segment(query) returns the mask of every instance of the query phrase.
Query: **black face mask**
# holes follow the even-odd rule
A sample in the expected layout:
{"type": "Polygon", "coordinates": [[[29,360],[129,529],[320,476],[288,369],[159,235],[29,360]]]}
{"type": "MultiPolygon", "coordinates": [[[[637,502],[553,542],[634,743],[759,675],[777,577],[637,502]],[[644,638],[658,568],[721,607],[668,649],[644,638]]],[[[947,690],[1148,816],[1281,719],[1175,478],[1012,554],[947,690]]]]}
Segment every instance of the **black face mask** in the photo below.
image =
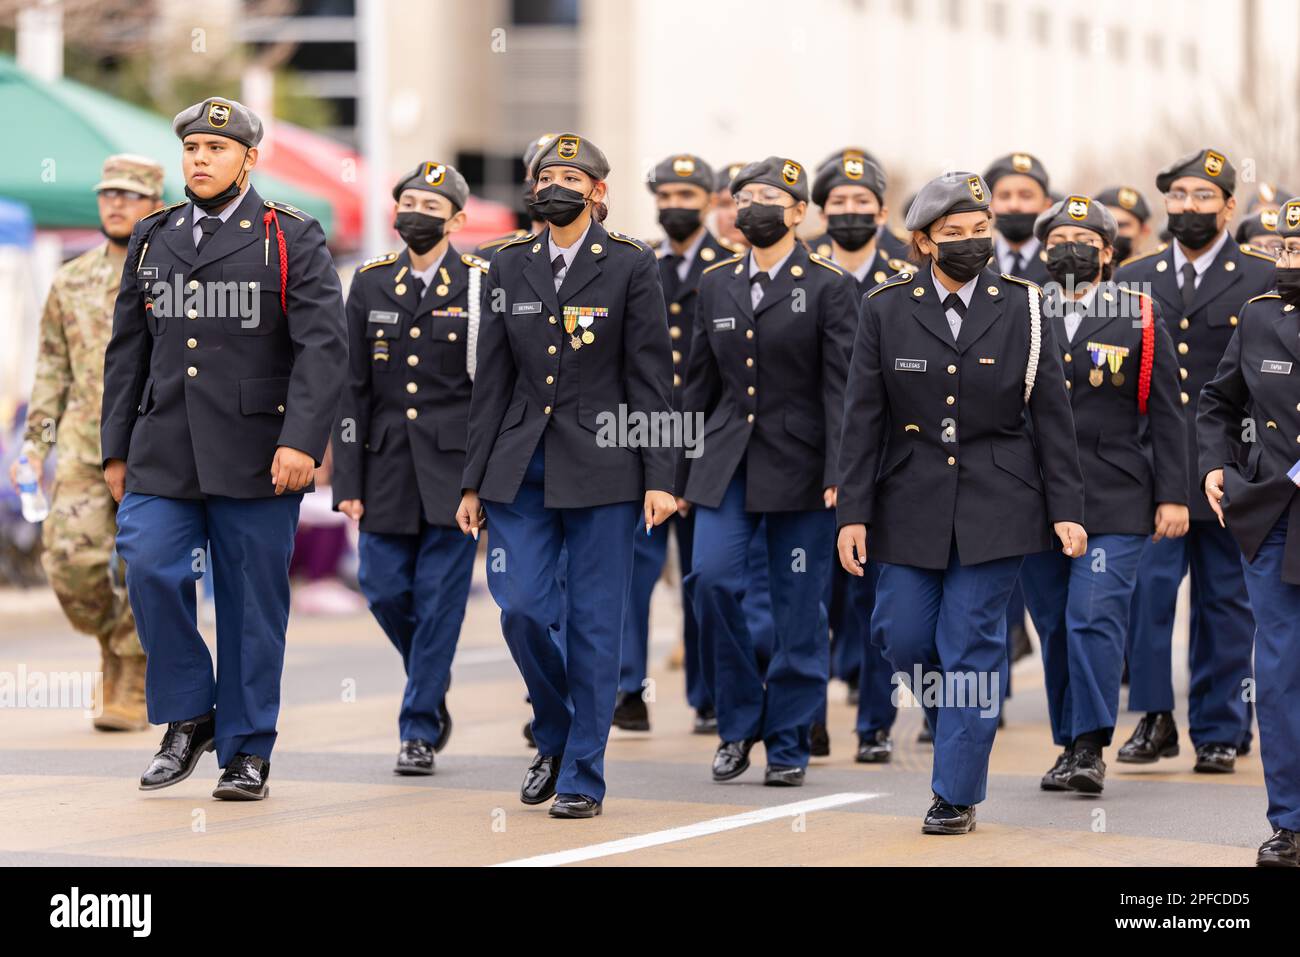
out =
{"type": "Polygon", "coordinates": [[[861,249],[873,239],[878,229],[875,214],[853,213],[827,215],[827,231],[836,244],[850,252],[861,249]]]}
{"type": "Polygon", "coordinates": [[[1280,267],[1275,269],[1276,274],[1275,283],[1277,291],[1284,301],[1294,306],[1300,306],[1300,268],[1280,267]]]}
{"type": "Polygon", "coordinates": [[[1034,226],[1038,213],[1001,213],[996,215],[995,225],[998,230],[1009,243],[1018,244],[1027,240],[1032,236],[1034,226]]]}
{"type": "Polygon", "coordinates": [[[1210,212],[1169,213],[1168,222],[1170,231],[1175,238],[1186,247],[1193,250],[1201,249],[1209,245],[1218,234],[1217,214],[1210,212]]]}
{"type": "Polygon", "coordinates": [[[785,207],[770,204],[752,203],[737,212],[736,225],[751,246],[758,248],[767,248],[781,240],[791,229],[784,222],[785,207]]]}
{"type": "Polygon", "coordinates": [[[659,211],[658,220],[670,239],[677,242],[682,242],[695,233],[701,225],[701,215],[700,210],[691,208],[664,208],[659,211]]]}
{"type": "Polygon", "coordinates": [[[1129,258],[1132,254],[1132,237],[1117,235],[1113,243],[1114,255],[1114,261],[1121,263],[1129,258]]]}
{"type": "Polygon", "coordinates": [[[431,215],[416,211],[403,211],[396,214],[394,228],[412,251],[418,255],[422,255],[434,247],[443,237],[446,218],[431,215]]]}
{"type": "MultiPolygon", "coordinates": [[[[213,197],[203,198],[194,193],[187,184],[184,188],[184,194],[197,207],[207,213],[212,213],[218,211],[240,195],[242,188],[240,184],[240,178],[244,173],[241,161],[241,169],[232,182],[222,191],[213,197]]],[[[248,154],[249,148],[245,148],[245,161],[248,154]]]]}
{"type": "Polygon", "coordinates": [[[934,258],[938,268],[949,277],[964,284],[976,276],[987,264],[993,253],[993,240],[987,237],[978,237],[963,240],[940,242],[934,241],[938,251],[934,258]]]}
{"type": "Polygon", "coordinates": [[[543,221],[559,227],[564,227],[575,221],[585,208],[588,198],[576,191],[557,184],[551,184],[539,190],[528,201],[529,212],[534,220],[543,221]]]}
{"type": "Polygon", "coordinates": [[[1097,279],[1101,269],[1099,249],[1088,244],[1076,242],[1059,243],[1047,250],[1046,268],[1052,279],[1063,286],[1076,286],[1086,283],[1091,283],[1097,279]]]}

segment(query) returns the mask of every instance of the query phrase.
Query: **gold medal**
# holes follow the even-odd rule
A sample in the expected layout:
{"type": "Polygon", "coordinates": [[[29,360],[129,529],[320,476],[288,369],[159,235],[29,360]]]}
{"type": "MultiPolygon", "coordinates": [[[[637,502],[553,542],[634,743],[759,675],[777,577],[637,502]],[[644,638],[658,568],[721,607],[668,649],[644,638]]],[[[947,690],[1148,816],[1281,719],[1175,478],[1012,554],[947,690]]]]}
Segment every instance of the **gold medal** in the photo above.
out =
{"type": "Polygon", "coordinates": [[[1119,387],[1123,385],[1125,381],[1125,375],[1121,372],[1115,372],[1112,376],[1111,382],[1117,387],[1119,387]]]}
{"type": "Polygon", "coordinates": [[[570,345],[573,350],[577,350],[581,348],[582,342],[580,338],[576,335],[571,335],[570,340],[570,345]]]}
{"type": "Polygon", "coordinates": [[[591,344],[594,340],[594,334],[590,330],[586,330],[581,334],[581,339],[584,344],[591,344]]]}
{"type": "Polygon", "coordinates": [[[1094,387],[1099,387],[1103,384],[1104,378],[1102,371],[1099,367],[1095,367],[1089,371],[1089,383],[1094,387]]]}

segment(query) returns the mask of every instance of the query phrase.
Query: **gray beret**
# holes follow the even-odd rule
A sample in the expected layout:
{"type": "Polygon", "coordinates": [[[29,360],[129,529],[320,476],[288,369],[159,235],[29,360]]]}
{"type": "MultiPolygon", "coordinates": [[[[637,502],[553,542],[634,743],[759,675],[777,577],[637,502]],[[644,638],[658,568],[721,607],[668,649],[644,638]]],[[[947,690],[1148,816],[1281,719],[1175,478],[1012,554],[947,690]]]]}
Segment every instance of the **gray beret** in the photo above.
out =
{"type": "Polygon", "coordinates": [[[749,183],[755,183],[774,186],[787,192],[798,201],[809,201],[809,190],[807,176],[802,165],[791,159],[775,156],[770,156],[765,159],[747,164],[733,178],[730,185],[730,191],[734,194],[749,183]]]}
{"type": "Polygon", "coordinates": [[[706,193],[714,192],[715,174],[712,168],[700,157],[692,154],[678,154],[667,158],[656,165],[647,178],[646,183],[650,191],[654,192],[659,185],[675,183],[684,183],[702,188],[706,193]]]}
{"type": "Polygon", "coordinates": [[[883,203],[887,185],[885,173],[878,163],[864,152],[851,150],[833,156],[818,169],[812,189],[812,199],[819,206],[824,206],[829,194],[833,188],[844,185],[866,186],[883,203]]]}
{"type": "Polygon", "coordinates": [[[964,171],[952,171],[935,178],[922,187],[911,203],[906,215],[905,228],[910,231],[925,230],[938,219],[952,213],[989,209],[989,190],[983,179],[975,173],[964,171]]]}
{"type": "Polygon", "coordinates": [[[718,170],[714,188],[714,192],[724,192],[729,191],[731,182],[739,172],[743,169],[746,164],[739,162],[735,162],[726,165],[718,170]]]}
{"type": "Polygon", "coordinates": [[[250,148],[258,145],[263,135],[263,123],[253,112],[237,101],[214,97],[210,97],[176,114],[173,123],[173,130],[181,140],[191,133],[208,133],[231,138],[250,148]]]}
{"type": "Polygon", "coordinates": [[[1045,192],[1049,192],[1049,178],[1045,168],[1038,158],[1028,153],[1019,152],[1006,155],[995,160],[984,173],[985,180],[990,188],[995,187],[997,181],[1005,176],[1018,174],[1027,176],[1037,181],[1045,192]]]}
{"type": "Polygon", "coordinates": [[[1279,212],[1275,210],[1263,209],[1248,216],[1241,220],[1234,234],[1235,241],[1239,243],[1246,243],[1259,236],[1272,235],[1278,233],[1279,212]]]}
{"type": "Polygon", "coordinates": [[[531,177],[531,170],[533,162],[539,150],[553,140],[556,134],[552,133],[546,133],[530,141],[522,155],[522,160],[525,171],[525,175],[531,177]]]}
{"type": "Polygon", "coordinates": [[[610,166],[603,152],[591,142],[576,134],[564,133],[556,135],[554,139],[540,146],[530,167],[530,177],[535,180],[543,168],[556,165],[565,165],[579,169],[597,180],[605,180],[610,170],[610,166]]]}
{"type": "Polygon", "coordinates": [[[1287,201],[1278,212],[1277,233],[1285,238],[1300,237],[1300,198],[1296,198],[1287,201]]]}
{"type": "Polygon", "coordinates": [[[1183,157],[1166,167],[1157,174],[1156,183],[1158,190],[1162,193],[1167,191],[1175,179],[1186,176],[1198,177],[1220,187],[1226,197],[1232,196],[1235,186],[1235,169],[1223,153],[1208,148],[1183,157]]]}
{"type": "Polygon", "coordinates": [[[827,164],[838,160],[843,154],[854,153],[862,156],[879,167],[883,169],[883,165],[880,161],[874,154],[862,147],[858,146],[846,146],[827,155],[824,159],[819,162],[817,169],[820,169],[827,164]]]}
{"type": "Polygon", "coordinates": [[[1105,203],[1086,196],[1071,195],[1056,203],[1038,217],[1034,227],[1034,235],[1043,243],[1052,229],[1064,225],[1082,227],[1098,233],[1108,245],[1113,244],[1118,231],[1117,221],[1105,203]]]}
{"type": "Polygon", "coordinates": [[[399,179],[392,191],[394,200],[398,200],[405,189],[421,189],[442,195],[449,200],[459,209],[464,209],[469,195],[469,188],[462,174],[450,165],[430,161],[422,163],[411,172],[399,179]]]}
{"type": "Polygon", "coordinates": [[[1141,222],[1145,223],[1151,215],[1150,209],[1144,197],[1137,189],[1127,186],[1116,186],[1102,191],[1095,196],[1096,201],[1110,207],[1119,207],[1129,212],[1141,222]]]}

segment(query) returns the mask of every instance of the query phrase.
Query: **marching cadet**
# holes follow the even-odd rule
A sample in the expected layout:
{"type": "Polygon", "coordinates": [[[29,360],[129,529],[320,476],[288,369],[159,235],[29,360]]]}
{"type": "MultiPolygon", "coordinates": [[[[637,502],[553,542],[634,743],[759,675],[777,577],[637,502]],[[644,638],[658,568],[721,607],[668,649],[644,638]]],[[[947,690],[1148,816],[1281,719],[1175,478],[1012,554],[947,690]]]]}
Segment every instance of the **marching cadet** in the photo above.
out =
{"type": "Polygon", "coordinates": [[[1115,218],[1118,231],[1113,244],[1113,263],[1117,265],[1145,251],[1151,241],[1153,230],[1150,224],[1150,209],[1141,192],[1132,186],[1109,187],[1096,194],[1095,201],[1106,206],[1115,218]]]}
{"type": "MultiPolygon", "coordinates": [[[[877,228],[868,239],[873,251],[878,248],[886,261],[893,260],[905,261],[909,251],[907,243],[895,235],[888,227],[887,209],[885,205],[885,197],[882,191],[876,198],[880,216],[877,222],[877,228]]],[[[859,147],[847,147],[829,154],[817,167],[818,176],[822,170],[839,165],[844,171],[856,171],[868,162],[878,170],[881,184],[886,181],[882,163],[871,153],[859,147]]],[[[831,258],[834,251],[834,238],[831,232],[829,218],[831,214],[814,195],[813,202],[820,207],[823,215],[827,220],[827,232],[809,241],[808,245],[824,258],[831,258]]],[[[846,220],[840,219],[841,236],[849,235],[846,220]]],[[[838,209],[835,214],[842,216],[848,213],[861,212],[849,209],[838,209]]],[[[857,182],[851,175],[844,175],[845,181],[850,184],[857,182]]],[[[852,248],[840,242],[842,249],[852,248]]]]}
{"type": "Polygon", "coordinates": [[[203,753],[215,749],[223,772],[212,795],[218,799],[251,800],[266,798],[277,716],[289,605],[288,569],[301,498],[324,454],[347,365],[342,295],[320,225],[293,207],[262,199],[250,182],[263,129],[260,119],[237,101],[211,96],[174,117],[189,200],[141,220],[132,233],[105,361],[101,435],[104,476],[119,506],[117,545],[127,565],[127,589],[148,659],[146,689],[149,721],[168,725],[159,750],[140,780],[143,791],[166,787],[189,777],[203,753]],[[218,674],[195,622],[195,583],[207,566],[214,573],[218,674]]]}
{"type": "Polygon", "coordinates": [[[1258,866],[1300,866],[1300,649],[1300,499],[1296,492],[1300,468],[1295,464],[1300,433],[1300,410],[1293,378],[1300,369],[1300,339],[1297,335],[1297,310],[1300,306],[1300,199],[1283,205],[1278,229],[1286,245],[1277,260],[1274,291],[1253,297],[1239,310],[1238,321],[1216,374],[1200,393],[1197,429],[1201,483],[1210,507],[1240,548],[1246,584],[1255,621],[1255,709],[1258,716],[1261,757],[1269,802],[1267,818],[1275,833],[1258,848],[1258,866]]]}
{"type": "MultiPolygon", "coordinates": [[[[1179,753],[1178,732],[1173,716],[1172,637],[1178,588],[1190,569],[1191,591],[1189,725],[1197,756],[1195,770],[1205,773],[1232,773],[1237,755],[1249,749],[1250,727],[1245,685],[1251,674],[1251,642],[1254,626],[1237,547],[1199,494],[1190,502],[1191,526],[1185,538],[1166,538],[1148,547],[1140,567],[1132,605],[1127,655],[1130,683],[1128,709],[1145,714],[1116,757],[1123,763],[1150,763],[1179,753]]],[[[1174,242],[1120,267],[1115,280],[1150,292],[1164,316],[1179,356],[1183,403],[1190,447],[1189,476],[1195,473],[1195,401],[1205,383],[1210,380],[1238,323],[1242,304],[1272,287],[1275,271],[1271,259],[1231,241],[1226,227],[1235,212],[1235,169],[1223,153],[1206,148],[1174,162],[1155,177],[1164,198],[1174,242]]]]}
{"type": "MultiPolygon", "coordinates": [[[[41,318],[40,343],[22,450],[39,476],[49,451],[59,450],[49,513],[42,526],[42,566],[72,627],[95,637],[101,649],[102,687],[92,726],[99,730],[145,730],[148,725],[144,694],[146,661],[126,594],[115,586],[111,564],[117,505],[103,482],[99,435],[105,349],[112,329],[113,304],[119,287],[132,227],[161,206],[163,168],[152,159],[120,153],[106,159],[96,188],[101,229],[107,240],[57,270],[41,318]]],[[[17,488],[17,459],[11,469],[11,480],[17,488]]]]}
{"type": "MultiPolygon", "coordinates": [[[[711,209],[715,173],[707,163],[693,154],[676,154],[656,164],[647,179],[647,186],[655,198],[659,222],[667,236],[656,253],[665,300],[673,363],[673,408],[680,411],[684,375],[689,363],[690,333],[700,275],[707,266],[731,255],[705,228],[705,218],[711,209]]],[[[624,730],[649,731],[649,719],[643,693],[646,678],[650,604],[653,589],[661,574],[666,556],[668,525],[673,527],[682,575],[684,658],[687,698],[695,712],[695,730],[714,731],[715,717],[712,702],[702,677],[697,625],[685,589],[685,577],[689,575],[694,517],[684,499],[670,522],[653,530],[650,536],[635,535],[632,589],[624,622],[618,699],[613,716],[614,725],[624,730]]]]}
{"type": "MultiPolygon", "coordinates": [[[[826,253],[820,252],[855,279],[855,305],[870,289],[898,273],[915,269],[906,259],[887,258],[883,245],[887,232],[888,209],[885,203],[887,184],[884,170],[865,153],[847,151],[833,155],[819,168],[812,187],[812,201],[822,210],[827,222],[826,253]]],[[[856,679],[858,692],[856,728],[858,747],[855,760],[864,764],[889,762],[893,747],[890,732],[896,716],[892,670],[878,647],[870,643],[870,625],[878,567],[871,561],[862,577],[852,576],[834,561],[830,575],[831,593],[826,603],[835,640],[831,658],[840,658],[842,676],[856,679]]],[[[824,704],[820,724],[825,725],[824,704]]]]}
{"type": "Polygon", "coordinates": [[[1149,297],[1109,281],[1118,225],[1107,207],[1091,197],[1074,195],[1054,204],[1038,221],[1034,232],[1046,250],[1051,285],[1042,308],[1052,326],[1070,394],[1084,487],[1091,553],[1068,557],[1051,551],[1027,556],[1021,574],[1028,610],[1039,635],[1053,740],[1064,750],[1040,782],[1044,790],[1102,791],[1105,771],[1102,750],[1111,743],[1117,716],[1129,608],[1138,567],[1149,534],[1153,541],[1185,535],[1188,526],[1186,441],[1176,357],[1169,333],[1159,321],[1159,309],[1149,297]]]}
{"type": "Polygon", "coordinates": [[[401,655],[407,678],[399,720],[400,750],[394,771],[399,774],[433,774],[436,753],[445,746],[452,724],[445,698],[472,577],[476,542],[460,533],[456,520],[465,449],[482,281],[488,264],[477,256],[457,254],[449,238],[465,226],[469,190],[463,176],[449,164],[425,162],[398,181],[393,190],[396,209],[394,226],[407,248],[368,261],[357,271],[347,299],[350,369],[334,438],[333,494],[336,508],[359,522],[359,583],[380,626],[401,655]]]}
{"type": "Polygon", "coordinates": [[[743,232],[736,227],[737,208],[730,190],[731,182],[745,164],[736,162],[717,170],[717,177],[714,185],[713,228],[714,235],[718,242],[735,254],[746,251],[748,247],[743,232]]]}
{"type": "Polygon", "coordinates": [[[541,148],[533,162],[533,215],[548,222],[542,233],[502,247],[492,262],[483,293],[483,307],[458,524],[476,537],[485,516],[490,520],[489,589],[501,609],[503,634],[527,685],[535,715],[532,730],[539,752],[525,775],[520,796],[524,804],[539,804],[556,795],[550,816],[588,818],[602,813],[604,753],[617,693],[621,633],[633,570],[633,528],[647,535],[676,511],[674,492],[675,451],[657,435],[642,441],[632,427],[624,437],[609,421],[623,417],[671,421],[671,346],[656,261],[649,248],[602,227],[609,165],[599,147],[575,134],[565,132],[541,148]],[[565,651],[552,638],[563,622],[565,651]],[[555,573],[562,552],[566,555],[562,582],[555,573]]]}
{"type": "Polygon", "coordinates": [[[544,222],[532,218],[529,202],[532,194],[532,182],[530,175],[531,164],[539,149],[551,141],[555,134],[547,133],[530,141],[522,156],[522,162],[525,172],[522,188],[523,208],[525,212],[521,218],[528,220],[529,229],[519,228],[506,235],[483,242],[476,248],[476,252],[488,262],[496,251],[505,245],[522,239],[544,228],[544,222]]]}
{"type": "Polygon", "coordinates": [[[863,302],[847,389],[839,468],[838,547],[842,566],[862,576],[869,558],[880,564],[872,637],[920,700],[934,729],[933,802],[924,820],[923,833],[964,834],[975,827],[975,805],[985,798],[988,762],[1001,704],[1001,688],[978,687],[982,675],[1004,680],[1008,670],[1005,607],[1025,555],[1050,549],[1053,529],[1067,558],[1087,554],[1087,536],[1081,524],[1084,497],[1070,406],[1051,324],[1041,316],[1040,289],[1032,283],[986,268],[994,250],[988,186],[974,173],[952,172],[934,179],[921,189],[906,218],[917,257],[930,260],[917,276],[904,272],[873,290],[863,302]],[[949,695],[955,684],[975,693],[949,695]]]}
{"type": "Polygon", "coordinates": [[[794,230],[806,213],[809,191],[804,167],[792,160],[774,156],[745,166],[730,184],[738,209],[737,222],[752,250],[709,268],[701,279],[684,410],[706,416],[702,454],[685,462],[685,497],[696,509],[696,528],[691,588],[699,627],[711,643],[714,697],[721,741],[712,765],[713,780],[729,781],[745,773],[754,741],[764,740],[767,762],[764,784],[793,787],[803,783],[810,754],[810,728],[825,700],[829,661],[821,598],[831,565],[827,545],[833,534],[834,481],[849,346],[856,317],[854,284],[840,269],[797,243],[794,230]],[[764,675],[759,672],[742,602],[749,575],[750,543],[760,522],[764,523],[776,647],[764,675]]]}
{"type": "Polygon", "coordinates": [[[1283,240],[1278,231],[1279,212],[1275,210],[1261,208],[1243,219],[1238,225],[1233,238],[1239,244],[1245,244],[1260,253],[1275,259],[1282,253],[1284,246],[1283,240]]]}

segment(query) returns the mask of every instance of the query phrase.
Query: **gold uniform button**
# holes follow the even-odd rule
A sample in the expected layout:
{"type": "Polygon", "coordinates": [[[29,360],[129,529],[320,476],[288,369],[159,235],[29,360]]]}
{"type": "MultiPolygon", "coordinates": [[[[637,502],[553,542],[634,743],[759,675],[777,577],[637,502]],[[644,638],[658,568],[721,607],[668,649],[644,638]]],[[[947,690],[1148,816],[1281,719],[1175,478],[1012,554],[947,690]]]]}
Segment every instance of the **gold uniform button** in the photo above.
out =
{"type": "Polygon", "coordinates": [[[950,406],[955,404],[955,397],[951,395],[946,397],[946,404],[950,406]]]}
{"type": "Polygon", "coordinates": [[[449,332],[447,337],[449,341],[453,341],[453,342],[457,340],[457,334],[453,331],[449,332]]]}
{"type": "Polygon", "coordinates": [[[1186,330],[1190,327],[1190,322],[1188,318],[1184,317],[1179,324],[1180,329],[1186,330]]]}
{"type": "Polygon", "coordinates": [[[957,371],[957,366],[954,364],[950,364],[947,368],[948,374],[955,374],[957,371]]]}
{"type": "Polygon", "coordinates": [[[409,334],[411,338],[419,338],[421,334],[421,331],[419,327],[412,327],[409,334]]]}
{"type": "Polygon", "coordinates": [[[1181,379],[1186,380],[1188,377],[1189,373],[1187,369],[1180,367],[1180,375],[1181,379]]]}
{"type": "Polygon", "coordinates": [[[552,345],[548,347],[548,354],[554,355],[557,351],[556,346],[552,345]]]}
{"type": "Polygon", "coordinates": [[[752,396],[756,394],[756,388],[753,386],[749,386],[747,389],[747,395],[752,396]]]}
{"type": "Polygon", "coordinates": [[[418,387],[416,383],[412,382],[408,382],[406,385],[406,391],[411,394],[413,394],[417,391],[418,387]]]}
{"type": "Polygon", "coordinates": [[[196,377],[198,373],[197,367],[191,366],[187,368],[187,375],[190,377],[196,377]]]}
{"type": "Polygon", "coordinates": [[[1065,382],[1065,385],[1067,389],[1068,390],[1072,389],[1072,383],[1068,378],[1065,382]]]}
{"type": "Polygon", "coordinates": [[[947,457],[947,465],[952,466],[956,464],[956,459],[952,456],[947,457]]]}
{"type": "Polygon", "coordinates": [[[672,355],[674,364],[678,364],[682,361],[682,356],[681,352],[677,350],[673,350],[672,355]]]}
{"type": "Polygon", "coordinates": [[[1064,354],[1064,362],[1072,362],[1072,355],[1068,352],[1064,354]]]}
{"type": "Polygon", "coordinates": [[[669,305],[669,312],[674,315],[681,314],[682,308],[679,302],[674,302],[669,305]]]}
{"type": "Polygon", "coordinates": [[[257,285],[258,284],[254,281],[250,281],[248,284],[249,289],[256,289],[257,285]]]}
{"type": "Polygon", "coordinates": [[[682,334],[682,329],[678,326],[674,325],[670,327],[670,334],[671,338],[675,339],[679,339],[682,334]]]}
{"type": "Polygon", "coordinates": [[[191,280],[187,287],[191,290],[196,290],[199,288],[199,284],[197,280],[191,280]]]}
{"type": "Polygon", "coordinates": [[[407,362],[409,366],[416,366],[419,361],[419,357],[416,355],[411,355],[407,357],[407,362]]]}
{"type": "Polygon", "coordinates": [[[1188,404],[1190,401],[1190,397],[1185,391],[1180,394],[1182,404],[1188,404]]]}
{"type": "Polygon", "coordinates": [[[197,347],[197,339],[190,337],[192,338],[187,339],[187,348],[193,349],[197,347]]]}
{"type": "Polygon", "coordinates": [[[545,382],[549,385],[554,383],[554,376],[549,374],[546,378],[545,382]]]}
{"type": "Polygon", "coordinates": [[[752,329],[748,329],[746,332],[746,338],[751,340],[754,336],[754,333],[752,329]]]}
{"type": "Polygon", "coordinates": [[[198,319],[198,313],[196,309],[191,308],[187,313],[188,318],[193,319],[198,319]]]}
{"type": "Polygon", "coordinates": [[[1180,342],[1178,345],[1178,350],[1179,354],[1185,355],[1189,352],[1189,348],[1188,344],[1184,342],[1180,342]]]}
{"type": "Polygon", "coordinates": [[[414,408],[408,408],[406,411],[406,415],[408,419],[415,419],[418,414],[417,410],[414,408]]]}
{"type": "Polygon", "coordinates": [[[754,367],[754,359],[751,357],[746,357],[746,367],[754,367]]]}
{"type": "Polygon", "coordinates": [[[1229,320],[1230,326],[1236,326],[1238,323],[1238,316],[1232,315],[1229,320]]]}
{"type": "Polygon", "coordinates": [[[544,413],[548,415],[552,413],[552,406],[548,405],[544,407],[544,413]]]}
{"type": "Polygon", "coordinates": [[[746,420],[749,423],[753,423],[755,416],[751,413],[747,415],[746,420]]]}
{"type": "Polygon", "coordinates": [[[277,410],[280,414],[285,412],[285,405],[281,404],[277,406],[277,410]]]}
{"type": "Polygon", "coordinates": [[[549,315],[548,320],[550,324],[555,324],[558,322],[557,321],[555,316],[550,316],[549,315]]]}
{"type": "Polygon", "coordinates": [[[682,379],[680,375],[675,373],[673,377],[673,382],[675,387],[680,387],[682,383],[682,379]]]}

